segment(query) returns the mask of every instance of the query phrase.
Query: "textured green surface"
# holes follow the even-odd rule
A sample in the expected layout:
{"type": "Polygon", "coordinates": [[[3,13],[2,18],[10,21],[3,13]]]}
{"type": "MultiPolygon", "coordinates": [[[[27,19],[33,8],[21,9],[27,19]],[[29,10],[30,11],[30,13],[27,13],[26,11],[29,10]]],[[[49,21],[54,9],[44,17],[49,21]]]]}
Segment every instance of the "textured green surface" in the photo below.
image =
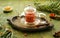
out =
{"type": "MultiPolygon", "coordinates": [[[[27,33],[27,36],[24,36],[24,33],[21,32],[13,29],[11,27],[8,23],[7,20],[7,18],[10,18],[14,16],[19,15],[22,11],[23,13],[23,9],[27,6],[30,5],[35,6],[33,5],[34,1],[35,0],[0,0],[0,25],[2,25],[2,26],[11,30],[12,30],[13,34],[15,37],[13,38],[17,37],[15,38],[53,38],[53,36],[51,36],[55,33],[54,32],[60,31],[60,23],[59,25],[60,21],[54,20],[50,21],[54,24],[54,29],[53,29],[50,31],[41,32],[35,33],[27,33]],[[3,7],[5,7],[6,6],[12,6],[13,8],[13,12],[9,13],[5,13],[7,14],[3,13],[3,7]]],[[[40,0],[42,1],[38,0],[37,1],[43,4],[44,2],[48,3],[50,1],[46,1],[44,0],[45,1],[40,0]]],[[[49,14],[50,13],[46,13],[47,15],[48,20],[49,20],[48,16],[49,14]]],[[[1,30],[0,32],[4,32],[4,30],[1,30]]],[[[44,13],[45,13],[45,12],[44,11],[44,13]]]]}

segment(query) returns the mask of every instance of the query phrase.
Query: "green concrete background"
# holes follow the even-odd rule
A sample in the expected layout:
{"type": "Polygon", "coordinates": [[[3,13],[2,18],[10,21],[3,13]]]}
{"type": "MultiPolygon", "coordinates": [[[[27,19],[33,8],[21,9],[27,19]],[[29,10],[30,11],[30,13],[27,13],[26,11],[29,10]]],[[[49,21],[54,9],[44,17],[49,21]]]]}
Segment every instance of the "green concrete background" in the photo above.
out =
{"type": "MultiPolygon", "coordinates": [[[[54,29],[50,30],[52,31],[48,31],[35,33],[30,32],[32,33],[27,33],[27,36],[24,36],[24,33],[19,31],[15,30],[8,24],[7,19],[20,14],[20,13],[24,11],[23,10],[26,6],[30,5],[34,7],[35,7],[33,3],[36,2],[40,2],[42,4],[46,2],[46,3],[50,2],[47,0],[0,0],[0,25],[4,27],[4,28],[8,28],[8,29],[12,30],[13,34],[15,37],[13,38],[55,38],[53,36],[54,32],[60,31],[60,23],[59,25],[60,21],[54,20],[50,21],[50,19],[48,17],[49,13],[48,12],[44,12],[42,13],[46,13],[48,21],[49,21],[54,24],[54,29]],[[12,6],[13,8],[13,12],[9,13],[3,13],[3,7],[5,7],[6,6],[12,6]]],[[[4,30],[0,30],[0,32],[4,32],[4,30]]],[[[1,35],[1,34],[0,33],[0,35],[1,35]]]]}

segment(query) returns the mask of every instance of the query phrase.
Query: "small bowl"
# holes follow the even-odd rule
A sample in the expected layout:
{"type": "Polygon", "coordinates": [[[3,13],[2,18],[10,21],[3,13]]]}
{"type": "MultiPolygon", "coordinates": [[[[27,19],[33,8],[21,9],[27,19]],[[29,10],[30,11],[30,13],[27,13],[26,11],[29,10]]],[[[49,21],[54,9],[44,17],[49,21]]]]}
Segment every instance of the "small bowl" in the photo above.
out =
{"type": "Polygon", "coordinates": [[[6,13],[8,13],[12,11],[14,9],[9,6],[7,6],[3,8],[3,12],[6,13]]]}

